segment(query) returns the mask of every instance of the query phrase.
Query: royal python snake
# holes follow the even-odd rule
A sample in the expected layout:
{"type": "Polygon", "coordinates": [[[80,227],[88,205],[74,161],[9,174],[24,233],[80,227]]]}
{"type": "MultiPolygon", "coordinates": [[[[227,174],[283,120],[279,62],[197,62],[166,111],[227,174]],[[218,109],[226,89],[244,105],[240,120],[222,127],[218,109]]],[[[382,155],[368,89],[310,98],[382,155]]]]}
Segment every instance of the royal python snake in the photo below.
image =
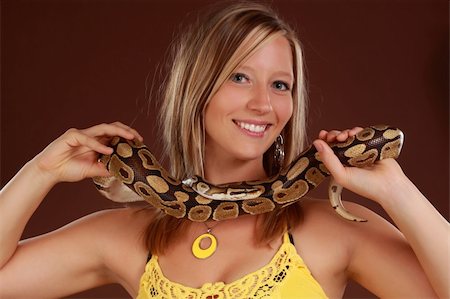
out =
{"type": "MultiPolygon", "coordinates": [[[[223,220],[237,217],[244,214],[261,214],[285,207],[298,201],[323,181],[330,174],[320,159],[314,146],[310,146],[278,174],[265,180],[241,182],[219,185],[212,185],[197,175],[182,181],[174,178],[164,169],[144,144],[136,140],[132,141],[116,137],[110,142],[114,152],[109,155],[102,155],[99,160],[105,164],[111,175],[107,177],[94,177],[94,182],[98,190],[110,200],[121,202],[145,201],[169,215],[179,218],[186,218],[193,221],[202,222],[209,220],[223,220]]],[[[403,134],[399,129],[383,125],[367,127],[344,142],[329,144],[342,163],[347,166],[366,167],[384,158],[398,158],[403,144],[403,134]]],[[[347,212],[341,203],[341,187],[331,179],[329,193],[331,205],[340,216],[353,221],[366,221],[347,212]]]]}

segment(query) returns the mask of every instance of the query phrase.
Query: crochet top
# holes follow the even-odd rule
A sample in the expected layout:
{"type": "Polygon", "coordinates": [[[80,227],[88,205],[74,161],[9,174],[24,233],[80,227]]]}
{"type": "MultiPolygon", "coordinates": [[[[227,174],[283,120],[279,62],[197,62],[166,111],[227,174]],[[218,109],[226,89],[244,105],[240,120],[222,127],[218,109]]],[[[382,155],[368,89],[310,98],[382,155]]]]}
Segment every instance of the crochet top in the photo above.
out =
{"type": "Polygon", "coordinates": [[[181,298],[194,299],[233,299],[253,298],[257,299],[262,298],[284,298],[282,299],[294,298],[298,299],[305,298],[327,298],[327,297],[320,285],[314,278],[301,258],[297,253],[290,234],[285,233],[282,244],[272,259],[267,265],[232,282],[226,284],[222,282],[205,283],[201,288],[193,288],[171,281],[165,277],[158,263],[158,257],[153,255],[146,265],[144,273],[141,278],[139,291],[137,299],[146,299],[150,298],[169,299],[181,298]]]}

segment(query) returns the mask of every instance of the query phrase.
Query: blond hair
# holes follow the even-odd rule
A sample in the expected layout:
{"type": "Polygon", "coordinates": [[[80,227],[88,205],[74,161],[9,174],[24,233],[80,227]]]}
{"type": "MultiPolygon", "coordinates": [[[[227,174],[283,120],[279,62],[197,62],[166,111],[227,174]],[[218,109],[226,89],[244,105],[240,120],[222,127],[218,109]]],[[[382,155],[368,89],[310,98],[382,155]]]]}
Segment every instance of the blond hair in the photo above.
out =
{"type": "MultiPolygon", "coordinates": [[[[203,176],[204,146],[204,112],[207,105],[216,92],[231,75],[236,68],[256,51],[270,41],[281,35],[287,39],[292,50],[293,62],[294,84],[292,88],[293,106],[293,115],[283,130],[285,154],[284,166],[290,163],[303,149],[306,136],[306,116],[307,102],[305,92],[302,52],[299,42],[293,30],[277,16],[273,10],[261,4],[246,2],[239,2],[217,10],[194,22],[174,45],[172,52],[173,63],[167,79],[160,119],[165,144],[164,151],[170,160],[170,172],[175,178],[182,179],[196,175],[203,176]]],[[[158,211],[148,228],[146,241],[150,251],[154,254],[162,253],[172,240],[186,228],[187,222],[164,214],[158,211]]],[[[289,226],[295,225],[300,219],[299,206],[295,204],[283,210],[262,215],[259,219],[263,225],[256,239],[261,243],[268,242],[280,234],[289,226]]],[[[264,156],[265,164],[272,164],[273,149],[271,147],[264,156]]]]}

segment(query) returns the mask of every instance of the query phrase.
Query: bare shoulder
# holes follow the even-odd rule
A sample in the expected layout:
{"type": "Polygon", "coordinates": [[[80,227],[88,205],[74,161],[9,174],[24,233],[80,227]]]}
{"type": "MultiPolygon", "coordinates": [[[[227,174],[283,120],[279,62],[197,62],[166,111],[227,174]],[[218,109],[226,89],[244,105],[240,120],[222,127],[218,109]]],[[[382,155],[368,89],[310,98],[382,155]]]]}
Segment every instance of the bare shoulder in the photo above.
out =
{"type": "Polygon", "coordinates": [[[309,226],[310,222],[316,228],[329,230],[333,228],[336,230],[349,232],[353,230],[356,235],[363,235],[369,230],[384,230],[388,233],[399,233],[397,229],[385,219],[369,209],[359,204],[352,202],[344,201],[344,205],[348,211],[355,215],[368,220],[367,222],[357,222],[346,220],[336,213],[327,200],[317,199],[309,199],[302,202],[303,216],[304,216],[302,224],[304,226],[309,226]]]}
{"type": "Polygon", "coordinates": [[[55,232],[57,234],[66,234],[72,238],[77,238],[79,242],[90,243],[83,245],[91,247],[100,254],[105,261],[105,263],[114,265],[114,263],[124,252],[129,254],[132,250],[134,255],[140,251],[144,252],[146,250],[144,240],[145,232],[153,213],[147,209],[139,208],[126,207],[124,208],[118,208],[99,211],[83,217],[63,227],[55,232]]]}
{"type": "MultiPolygon", "coordinates": [[[[303,215],[302,221],[291,231],[293,235],[297,251],[304,261],[307,266],[329,297],[342,298],[350,275],[347,271],[353,257],[354,250],[359,238],[365,234],[361,232],[367,230],[366,223],[355,223],[342,218],[336,213],[327,200],[312,199],[308,199],[301,202],[303,215]]],[[[346,208],[353,213],[361,217],[368,218],[374,217],[370,211],[359,205],[350,203],[345,203],[346,208]]]]}
{"type": "Polygon", "coordinates": [[[145,233],[150,220],[154,214],[151,210],[140,208],[120,208],[97,212],[80,219],[78,225],[76,222],[72,224],[78,226],[83,230],[91,231],[87,233],[95,244],[96,250],[101,257],[109,275],[113,277],[113,281],[122,285],[131,294],[137,292],[136,288],[143,272],[148,254],[147,248],[145,244],[145,233]]]}
{"type": "Polygon", "coordinates": [[[293,230],[294,236],[300,243],[296,247],[310,269],[328,294],[335,296],[342,296],[347,279],[353,279],[379,297],[399,297],[399,291],[408,289],[428,297],[431,292],[417,258],[401,232],[388,221],[374,212],[358,204],[350,202],[344,202],[345,207],[352,213],[369,221],[360,223],[349,221],[337,215],[327,200],[306,200],[302,203],[304,218],[300,225],[293,230]],[[398,286],[393,286],[389,283],[395,280],[398,286]],[[406,274],[402,269],[409,269],[406,274]],[[417,281],[413,285],[412,281],[417,281]]]}
{"type": "MultiPolygon", "coordinates": [[[[350,202],[345,202],[344,205],[350,212],[362,218],[368,219],[368,222],[360,223],[347,220],[338,215],[331,206],[328,200],[318,199],[308,199],[301,203],[302,207],[303,217],[299,225],[291,230],[296,241],[296,247],[302,254],[306,260],[310,259],[313,264],[320,259],[329,259],[328,263],[324,263],[324,265],[334,267],[333,271],[343,271],[349,265],[353,252],[358,243],[363,242],[365,237],[369,234],[371,230],[376,229],[380,222],[385,222],[386,227],[392,226],[374,212],[358,204],[350,202]],[[330,247],[334,248],[330,253],[330,247]]],[[[327,271],[332,271],[328,268],[327,271]]]]}
{"type": "Polygon", "coordinates": [[[83,217],[59,229],[36,237],[21,241],[14,254],[0,272],[0,280],[8,287],[1,289],[2,294],[9,294],[4,297],[30,298],[30,296],[42,298],[59,298],[101,285],[111,283],[120,283],[132,294],[136,293],[136,289],[146,261],[146,247],[143,238],[148,222],[149,211],[129,208],[124,208],[97,212],[83,217]],[[52,281],[53,288],[48,288],[48,281],[52,281]],[[27,288],[23,288],[23,281],[27,281],[27,288]]]}
{"type": "Polygon", "coordinates": [[[95,240],[107,260],[113,267],[116,261],[120,260],[123,266],[123,258],[128,259],[129,255],[139,256],[143,254],[146,255],[145,238],[145,233],[150,220],[153,215],[151,211],[141,208],[122,208],[99,211],[82,218],[70,225],[78,225],[83,229],[90,231],[92,236],[95,240]]]}
{"type": "Polygon", "coordinates": [[[314,234],[321,242],[332,241],[346,248],[345,250],[350,251],[362,243],[367,242],[370,238],[371,242],[377,241],[381,243],[386,240],[398,240],[404,242],[403,235],[388,221],[369,209],[363,206],[353,202],[344,202],[344,206],[353,214],[368,220],[367,222],[355,222],[344,219],[336,213],[327,200],[311,199],[303,202],[302,206],[304,218],[301,224],[295,231],[298,235],[307,234],[314,234]]]}
{"type": "Polygon", "coordinates": [[[126,239],[133,239],[138,238],[140,234],[148,223],[151,213],[147,210],[135,208],[117,208],[115,209],[111,209],[99,211],[80,218],[57,230],[53,233],[60,234],[70,233],[72,236],[77,234],[85,236],[88,238],[96,238],[94,239],[89,239],[89,243],[107,243],[119,241],[123,241],[126,239]]]}
{"type": "Polygon", "coordinates": [[[145,226],[149,221],[152,214],[151,211],[141,208],[125,207],[123,208],[119,208],[104,210],[90,214],[74,222],[69,225],[89,226],[90,228],[108,235],[111,234],[116,236],[125,231],[133,235],[137,233],[136,229],[145,226]]]}

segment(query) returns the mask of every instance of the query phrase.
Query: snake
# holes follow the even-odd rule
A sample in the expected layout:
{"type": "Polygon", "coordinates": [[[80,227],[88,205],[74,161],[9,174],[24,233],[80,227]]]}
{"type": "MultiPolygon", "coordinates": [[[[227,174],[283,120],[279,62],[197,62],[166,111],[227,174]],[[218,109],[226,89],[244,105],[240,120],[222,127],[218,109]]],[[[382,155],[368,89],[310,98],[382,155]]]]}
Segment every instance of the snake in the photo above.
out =
{"type": "MultiPolygon", "coordinates": [[[[136,139],[128,140],[121,137],[113,137],[110,144],[114,151],[109,155],[103,154],[98,158],[106,167],[111,176],[93,178],[96,187],[101,194],[113,201],[122,203],[140,201],[146,201],[156,208],[173,217],[187,219],[197,222],[212,220],[218,221],[235,218],[245,214],[256,215],[282,209],[299,201],[331,175],[323,163],[315,147],[311,145],[307,148],[277,174],[264,180],[254,181],[246,181],[215,185],[199,176],[193,176],[182,180],[174,178],[158,161],[145,144],[136,139]]],[[[328,144],[344,166],[359,167],[370,167],[377,161],[389,158],[397,159],[403,146],[404,134],[400,129],[386,125],[378,125],[365,128],[342,142],[335,142],[328,144]]],[[[361,222],[367,221],[356,216],[345,209],[341,199],[342,187],[331,177],[328,191],[331,205],[338,214],[347,220],[361,222]]]]}

